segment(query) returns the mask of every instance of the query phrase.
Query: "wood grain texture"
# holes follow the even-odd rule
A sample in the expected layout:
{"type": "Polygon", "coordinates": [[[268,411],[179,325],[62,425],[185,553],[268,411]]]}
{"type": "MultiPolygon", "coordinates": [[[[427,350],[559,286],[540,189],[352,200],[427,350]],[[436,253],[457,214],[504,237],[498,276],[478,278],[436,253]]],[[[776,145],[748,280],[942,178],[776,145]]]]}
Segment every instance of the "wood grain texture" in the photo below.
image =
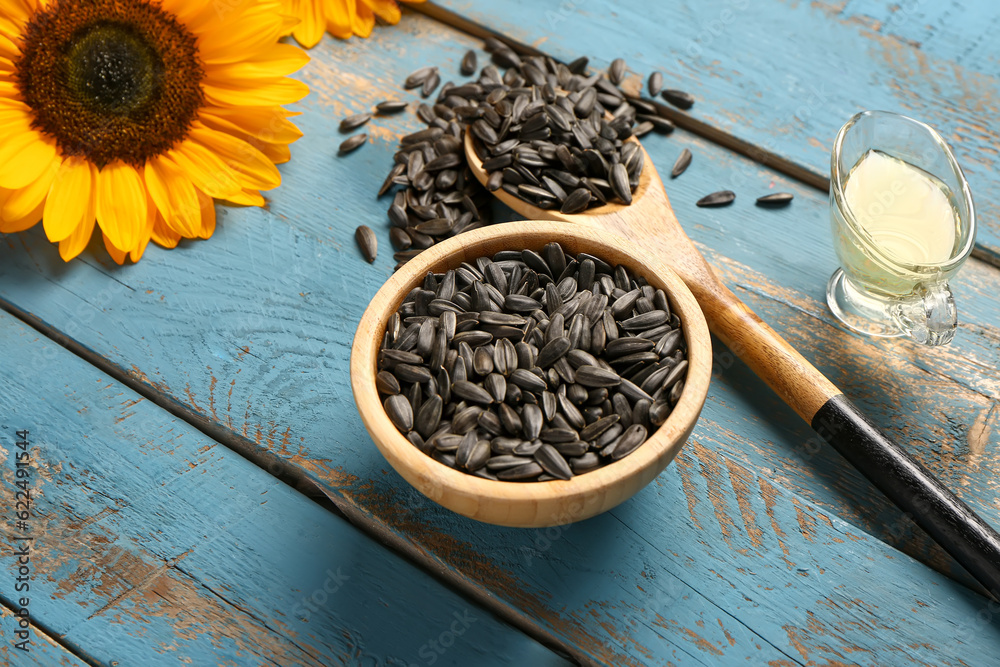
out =
{"type": "MultiPolygon", "coordinates": [[[[948,559],[930,548],[899,513],[812,434],[806,425],[720,344],[716,345],[715,376],[700,420],[685,452],[651,485],[612,512],[553,532],[489,527],[441,510],[389,470],[365,433],[351,402],[347,371],[350,341],[363,310],[395,264],[386,251],[369,267],[354,248],[353,231],[363,221],[385,238],[387,204],[372,195],[390,166],[395,136],[421,127],[412,116],[381,120],[367,130],[377,139],[347,158],[335,158],[338,118],[388,97],[414,98],[398,89],[409,70],[432,63],[454,73],[470,39],[410,14],[404,22],[365,41],[321,42],[305,74],[315,89],[297,120],[311,139],[294,146],[283,187],[272,194],[269,210],[220,208],[221,226],[210,242],[186,243],[173,252],[150,248],[141,264],[120,269],[98,253],[64,266],[40,230],[4,237],[0,243],[0,300],[86,353],[95,355],[234,447],[245,443],[280,456],[270,473],[295,468],[317,477],[372,526],[506,607],[530,616],[590,660],[607,664],[714,664],[719,658],[750,663],[973,664],[991,659],[995,628],[977,625],[982,599],[885,545],[883,539],[958,577],[948,559]]],[[[696,152],[690,170],[666,186],[676,215],[725,283],[979,511],[996,517],[997,397],[997,273],[972,260],[954,283],[963,323],[953,346],[935,355],[904,342],[863,340],[837,328],[822,302],[823,286],[836,264],[830,244],[825,197],[679,131],[669,138],[650,137],[643,143],[662,172],[685,146],[696,152]],[[763,211],[743,192],[794,191],[797,200],[786,210],[763,211]],[[708,192],[735,185],[742,194],[729,209],[697,209],[693,202],[708,192]]],[[[36,373],[56,373],[60,367],[40,358],[36,373]]]]}
{"type": "Polygon", "coordinates": [[[4,641],[0,645],[0,660],[6,665],[49,667],[86,667],[87,663],[69,651],[32,623],[29,628],[30,642],[24,646],[27,650],[16,649],[14,644],[23,640],[13,634],[17,630],[21,629],[18,623],[19,619],[15,612],[5,606],[0,606],[0,625],[4,641]]]}
{"type": "Polygon", "coordinates": [[[836,131],[859,110],[878,109],[903,113],[934,126],[952,145],[969,180],[982,219],[977,246],[990,260],[1000,263],[1000,189],[991,177],[997,166],[995,126],[1000,122],[1000,77],[996,75],[997,42],[993,37],[1000,13],[993,3],[956,4],[878,0],[752,0],[683,0],[679,2],[520,0],[481,2],[474,0],[439,0],[440,5],[500,33],[567,61],[586,54],[594,68],[606,68],[614,57],[625,57],[631,73],[630,85],[637,91],[653,69],[664,72],[665,87],[686,90],[698,100],[687,115],[811,170],[820,180],[829,177],[830,152],[836,131]]]}
{"type": "MultiPolygon", "coordinates": [[[[32,446],[33,547],[30,613],[63,642],[91,662],[103,664],[234,665],[426,664],[430,656],[441,664],[568,664],[547,649],[441,585],[342,520],[7,315],[0,312],[0,415],[0,450],[5,488],[13,488],[13,431],[27,428],[32,446]],[[38,372],[45,360],[60,372],[38,372]]],[[[43,635],[34,634],[32,647],[44,656],[38,664],[80,664],[43,635]]],[[[11,503],[4,502],[1,531],[6,545],[12,537],[11,503]]],[[[0,590],[4,604],[11,605],[12,586],[0,590]]],[[[2,626],[9,630],[12,620],[6,608],[2,626]]],[[[4,651],[15,657],[5,632],[4,651]]],[[[8,664],[29,664],[13,658],[8,664]]]]}
{"type": "Polygon", "coordinates": [[[359,324],[352,348],[350,376],[356,405],[367,430],[384,456],[398,473],[435,502],[465,516],[493,524],[531,528],[557,526],[589,518],[622,503],[655,478],[678,453],[694,427],[708,391],[712,362],[711,337],[699,304],[679,276],[654,255],[637,253],[627,240],[589,226],[547,221],[528,221],[480,228],[436,245],[411,260],[388,281],[372,299],[359,324]],[[688,367],[683,379],[685,389],[668,417],[635,452],[621,460],[571,479],[537,483],[500,482],[482,479],[440,464],[413,446],[389,420],[374,382],[378,355],[389,318],[411,290],[420,285],[428,272],[440,273],[504,250],[532,250],[541,252],[546,243],[558,242],[568,254],[588,253],[616,266],[622,266],[668,295],[671,312],[678,315],[684,335],[688,367]]]}

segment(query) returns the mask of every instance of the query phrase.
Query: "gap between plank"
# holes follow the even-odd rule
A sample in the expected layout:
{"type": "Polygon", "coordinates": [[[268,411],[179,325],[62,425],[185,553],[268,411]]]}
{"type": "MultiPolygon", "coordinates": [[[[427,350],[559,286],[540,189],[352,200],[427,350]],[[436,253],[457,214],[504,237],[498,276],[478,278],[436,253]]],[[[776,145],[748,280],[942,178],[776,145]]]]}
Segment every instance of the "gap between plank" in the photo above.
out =
{"type": "MultiPolygon", "coordinates": [[[[828,176],[734,135],[662,102],[644,98],[646,102],[653,104],[661,115],[683,129],[784,175],[828,194],[830,187],[830,180],[828,176]]],[[[430,2],[408,5],[407,8],[421,13],[437,21],[478,38],[494,37],[505,43],[520,54],[550,57],[559,62],[556,58],[530,45],[525,44],[467,18],[451,10],[430,2]]],[[[972,256],[1000,269],[1000,253],[977,243],[972,252],[972,256]]]]}
{"type": "MultiPolygon", "coordinates": [[[[324,492],[324,487],[303,470],[249,439],[196,412],[189,406],[141,381],[121,367],[72,339],[6,300],[0,299],[0,308],[26,325],[169,413],[299,492],[307,498],[344,519],[368,537],[418,567],[436,580],[562,657],[584,666],[599,664],[577,646],[568,643],[521,610],[495,596],[482,585],[460,574],[458,570],[381,523],[347,500],[324,492]]],[[[74,655],[95,667],[100,663],[73,650],[74,655]]],[[[58,636],[45,631],[55,641],[69,649],[58,636]]],[[[0,605],[8,606],[1,598],[0,605]]]]}

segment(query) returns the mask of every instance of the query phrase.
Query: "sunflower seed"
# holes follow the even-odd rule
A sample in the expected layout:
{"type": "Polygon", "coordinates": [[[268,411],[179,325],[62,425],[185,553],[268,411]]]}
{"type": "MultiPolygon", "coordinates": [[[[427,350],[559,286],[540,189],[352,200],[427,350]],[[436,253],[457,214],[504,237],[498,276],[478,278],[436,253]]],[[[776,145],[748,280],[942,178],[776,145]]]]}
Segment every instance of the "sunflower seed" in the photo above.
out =
{"type": "Polygon", "coordinates": [[[661,97],[670,104],[683,110],[688,110],[694,105],[694,98],[689,94],[683,91],[672,89],[668,89],[661,92],[661,97]]]}
{"type": "Polygon", "coordinates": [[[655,97],[660,94],[663,84],[663,77],[662,73],[658,71],[653,71],[648,78],[648,88],[650,96],[655,97]]]}
{"type": "Polygon", "coordinates": [[[542,468],[546,472],[554,477],[565,480],[571,479],[573,475],[572,471],[569,465],[556,448],[549,444],[543,444],[534,454],[534,458],[542,468]]]}
{"type": "Polygon", "coordinates": [[[496,475],[498,480],[511,481],[518,481],[525,480],[537,477],[543,473],[543,469],[537,462],[531,461],[532,462],[498,471],[496,475]]]}
{"type": "Polygon", "coordinates": [[[371,119],[372,115],[371,113],[361,113],[344,118],[339,125],[340,132],[347,132],[355,129],[367,123],[371,119]]]}
{"type": "Polygon", "coordinates": [[[610,455],[613,460],[618,460],[632,453],[640,445],[647,439],[647,431],[646,427],[640,424],[634,424],[627,429],[616,443],[614,448],[610,455]]]}
{"type": "Polygon", "coordinates": [[[629,181],[629,176],[625,165],[619,162],[613,165],[609,174],[609,182],[614,193],[617,197],[627,205],[632,204],[632,196],[629,181]]]}
{"type": "Polygon", "coordinates": [[[571,349],[572,345],[569,338],[565,336],[558,336],[546,344],[539,352],[536,362],[540,368],[547,368],[565,355],[571,349]]]}
{"type": "Polygon", "coordinates": [[[378,371],[376,375],[376,387],[380,394],[393,395],[400,393],[400,385],[394,376],[387,371],[378,371]]]}
{"type": "Polygon", "coordinates": [[[384,115],[394,114],[405,110],[408,106],[406,102],[395,100],[387,100],[377,104],[375,108],[377,113],[384,115]]]}
{"type": "Polygon", "coordinates": [[[421,96],[425,98],[429,97],[438,86],[440,83],[440,77],[436,69],[422,81],[421,90],[421,96]]]}
{"type": "Polygon", "coordinates": [[[339,153],[344,154],[350,153],[358,148],[367,141],[367,134],[362,133],[362,134],[355,135],[342,142],[339,147],[339,153]]]}
{"type": "Polygon", "coordinates": [[[466,52],[461,61],[460,68],[460,73],[465,76],[469,76],[475,73],[477,66],[477,56],[475,51],[470,50],[466,52]]]}
{"type": "Polygon", "coordinates": [[[429,437],[438,427],[442,415],[443,401],[439,395],[433,395],[423,402],[420,408],[416,413],[414,420],[414,428],[419,434],[425,438],[429,437]]]}
{"type": "Polygon", "coordinates": [[[377,239],[372,229],[364,225],[360,225],[356,230],[355,235],[356,241],[365,259],[369,264],[375,261],[377,253],[377,239]]]}
{"type": "Polygon", "coordinates": [[[587,387],[614,387],[619,385],[622,381],[621,377],[613,371],[598,367],[590,366],[582,366],[576,369],[576,382],[587,387]]]}
{"type": "Polygon", "coordinates": [[[658,310],[653,310],[619,322],[619,324],[625,331],[632,332],[641,331],[655,327],[669,321],[669,316],[666,312],[658,310]]]}
{"type": "Polygon", "coordinates": [[[700,207],[717,207],[729,205],[735,200],[735,193],[729,190],[723,190],[705,196],[696,202],[696,205],[700,207]]]}
{"type": "Polygon", "coordinates": [[[675,178],[682,174],[687,169],[691,162],[692,158],[692,154],[689,149],[685,148],[678,157],[671,171],[671,178],[675,178]]]}
{"type": "Polygon", "coordinates": [[[397,429],[404,433],[410,431],[413,427],[413,417],[412,406],[405,396],[401,394],[397,394],[387,398],[383,405],[387,415],[390,420],[397,429]]]}
{"type": "Polygon", "coordinates": [[[573,472],[578,475],[591,471],[599,467],[600,461],[598,454],[595,452],[588,452],[579,457],[572,458],[570,461],[570,466],[573,472]]]}
{"type": "Polygon", "coordinates": [[[778,207],[788,205],[792,200],[794,196],[790,193],[775,193],[760,197],[756,201],[756,205],[764,207],[778,207]]]}
{"type": "Polygon", "coordinates": [[[410,74],[406,79],[404,83],[404,88],[408,89],[412,89],[423,85],[426,80],[434,73],[437,71],[437,67],[429,66],[418,69],[410,74]]]}
{"type": "Polygon", "coordinates": [[[452,384],[452,393],[456,396],[470,402],[482,404],[491,404],[494,400],[490,393],[481,387],[466,380],[467,381],[457,381],[452,384]]]}
{"type": "Polygon", "coordinates": [[[665,401],[657,401],[653,403],[649,409],[649,418],[652,426],[657,427],[663,424],[667,419],[672,409],[669,403],[665,401]]]}

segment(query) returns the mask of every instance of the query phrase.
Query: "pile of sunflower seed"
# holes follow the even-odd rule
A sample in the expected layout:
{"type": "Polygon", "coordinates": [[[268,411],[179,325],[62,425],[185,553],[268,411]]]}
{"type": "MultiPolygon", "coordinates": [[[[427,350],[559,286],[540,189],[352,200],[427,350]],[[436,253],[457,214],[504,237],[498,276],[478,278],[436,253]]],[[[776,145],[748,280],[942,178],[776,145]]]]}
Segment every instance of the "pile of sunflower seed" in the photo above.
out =
{"type": "MultiPolygon", "coordinates": [[[[672,122],[657,115],[656,108],[644,100],[630,99],[608,78],[613,72],[585,76],[586,57],[565,65],[546,57],[520,58],[512,49],[495,39],[488,39],[485,45],[494,62],[483,67],[476,81],[441,84],[438,67],[422,67],[407,77],[403,87],[418,90],[425,98],[439,90],[434,103],[420,102],[416,114],[429,128],[403,137],[392,168],[378,192],[381,197],[398,184],[404,187],[395,193],[389,215],[397,267],[436,242],[489,223],[488,194],[467,169],[462,142],[467,128],[490,147],[479,145],[486,158],[500,158],[485,165],[497,174],[490,183],[536,205],[576,211],[616,198],[629,201],[642,167],[642,153],[634,142],[622,143],[625,138],[655,130],[667,133],[673,130],[672,122]]],[[[478,58],[471,50],[462,59],[460,70],[467,77],[475,72],[478,58]]]]}
{"type": "Polygon", "coordinates": [[[376,382],[388,418],[419,449],[444,465],[488,479],[511,481],[541,481],[570,478],[628,456],[647,439],[647,434],[665,421],[682,393],[688,364],[681,324],[665,293],[623,268],[586,253],[570,256],[555,242],[540,250],[502,251],[440,274],[429,273],[422,284],[411,291],[389,322],[378,357],[376,382]]]}

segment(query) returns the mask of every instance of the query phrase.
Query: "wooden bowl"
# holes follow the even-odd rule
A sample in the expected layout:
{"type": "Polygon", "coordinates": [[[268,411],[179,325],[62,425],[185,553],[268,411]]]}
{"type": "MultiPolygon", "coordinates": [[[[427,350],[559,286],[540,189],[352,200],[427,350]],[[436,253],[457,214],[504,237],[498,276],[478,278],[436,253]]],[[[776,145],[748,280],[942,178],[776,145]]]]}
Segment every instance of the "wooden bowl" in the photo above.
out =
{"type": "Polygon", "coordinates": [[[637,246],[593,227],[560,222],[528,221],[494,225],[469,232],[435,245],[408,262],[387,281],[372,300],[359,325],[351,351],[351,382],[356,403],[364,425],[389,464],[420,492],[446,508],[479,521],[506,526],[539,527],[566,524],[597,515],[625,501],[653,479],[671,462],[693,429],[706,397],[711,373],[711,340],[704,315],[688,288],[670,268],[637,246]],[[536,482],[508,482],[483,479],[445,466],[417,449],[395,427],[387,417],[375,385],[377,355],[389,319],[412,288],[421,284],[428,271],[441,272],[506,249],[539,249],[555,240],[569,253],[588,252],[614,265],[619,263],[667,293],[673,310],[679,314],[688,350],[689,366],[682,395],[666,422],[629,456],[571,479],[536,482]]]}

